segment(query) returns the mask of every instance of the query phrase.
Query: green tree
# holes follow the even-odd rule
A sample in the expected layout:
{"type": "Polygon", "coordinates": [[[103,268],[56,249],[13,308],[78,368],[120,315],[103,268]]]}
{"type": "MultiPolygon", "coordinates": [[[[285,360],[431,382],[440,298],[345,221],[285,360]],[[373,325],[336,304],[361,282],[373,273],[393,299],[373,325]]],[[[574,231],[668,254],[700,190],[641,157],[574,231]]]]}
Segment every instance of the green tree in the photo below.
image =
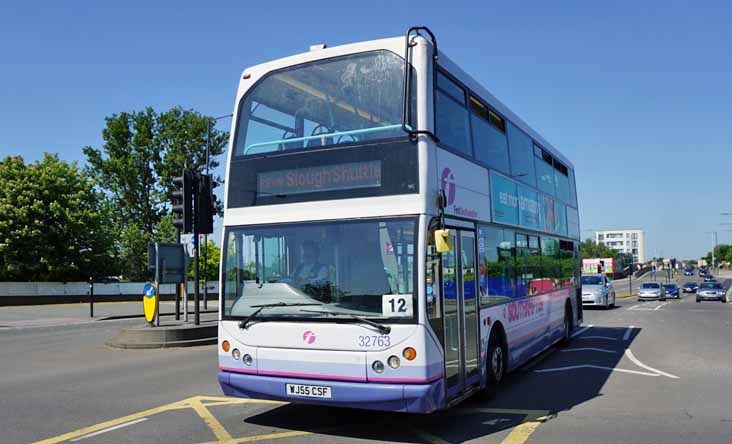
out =
{"type": "MultiPolygon", "coordinates": [[[[173,178],[180,175],[184,169],[199,173],[205,170],[205,160],[207,129],[211,125],[209,168],[218,166],[217,158],[223,151],[229,134],[213,129],[213,119],[194,111],[175,108],[160,114],[150,108],[143,111],[116,114],[106,119],[106,126],[102,133],[104,144],[100,150],[89,146],[84,148],[90,168],[110,197],[116,209],[115,214],[122,235],[120,245],[120,257],[124,275],[133,280],[149,278],[147,267],[147,243],[153,240],[173,240],[172,220],[166,220],[165,216],[170,213],[170,204],[173,178]]],[[[217,184],[222,182],[221,177],[214,177],[217,184]]]]}
{"type": "MultiPolygon", "coordinates": [[[[205,263],[202,255],[200,256],[199,271],[199,279],[202,283],[204,280],[204,271],[209,281],[214,280],[218,280],[219,276],[221,253],[221,249],[212,241],[210,239],[206,245],[208,249],[205,263]]],[[[194,263],[192,259],[188,268],[188,280],[194,280],[194,263]]]]}
{"type": "MultiPolygon", "coordinates": [[[[718,244],[714,249],[714,257],[718,265],[721,262],[732,262],[732,245],[726,244],[718,244]]],[[[706,254],[705,258],[708,264],[712,266],[712,251],[710,251],[706,254]]]]}
{"type": "Polygon", "coordinates": [[[78,168],[76,164],[62,161],[55,155],[46,154],[42,160],[32,164],[26,164],[20,156],[4,158],[0,163],[0,217],[0,280],[23,281],[62,281],[85,280],[90,276],[113,275],[118,273],[116,246],[114,240],[113,208],[103,194],[95,190],[96,183],[89,173],[78,168]]]}
{"type": "Polygon", "coordinates": [[[619,258],[620,254],[615,250],[604,245],[606,244],[596,243],[591,239],[587,239],[580,244],[581,256],[582,259],[597,258],[619,258]]]}

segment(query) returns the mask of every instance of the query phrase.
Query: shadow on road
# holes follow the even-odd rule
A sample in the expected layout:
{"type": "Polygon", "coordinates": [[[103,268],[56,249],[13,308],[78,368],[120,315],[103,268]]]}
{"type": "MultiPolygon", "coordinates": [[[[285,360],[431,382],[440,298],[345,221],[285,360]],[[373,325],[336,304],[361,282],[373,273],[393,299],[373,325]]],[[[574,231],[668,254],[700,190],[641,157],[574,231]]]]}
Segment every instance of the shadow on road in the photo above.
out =
{"type": "MultiPolygon", "coordinates": [[[[333,437],[411,443],[461,443],[498,434],[490,439],[500,442],[517,426],[528,421],[547,421],[559,413],[602,395],[602,389],[611,374],[617,369],[626,349],[640,333],[640,328],[593,327],[580,332],[566,349],[556,349],[508,376],[496,397],[489,401],[481,401],[476,398],[469,399],[453,409],[428,415],[392,413],[291,404],[284,405],[244,419],[245,423],[281,429],[305,431],[333,437]]],[[[648,377],[641,374],[625,373],[629,377],[648,377]]],[[[628,365],[628,369],[642,370],[628,365]]]]}

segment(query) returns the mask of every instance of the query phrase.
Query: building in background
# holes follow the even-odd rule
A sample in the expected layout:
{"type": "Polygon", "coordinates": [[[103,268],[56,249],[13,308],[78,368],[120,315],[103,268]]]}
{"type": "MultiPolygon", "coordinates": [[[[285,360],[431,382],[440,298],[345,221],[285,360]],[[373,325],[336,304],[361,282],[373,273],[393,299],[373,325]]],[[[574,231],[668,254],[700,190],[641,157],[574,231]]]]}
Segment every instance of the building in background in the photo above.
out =
{"type": "Polygon", "coordinates": [[[645,263],[645,250],[644,234],[643,230],[637,229],[630,230],[607,230],[595,232],[595,242],[604,244],[609,247],[621,253],[632,255],[633,263],[645,263]]]}

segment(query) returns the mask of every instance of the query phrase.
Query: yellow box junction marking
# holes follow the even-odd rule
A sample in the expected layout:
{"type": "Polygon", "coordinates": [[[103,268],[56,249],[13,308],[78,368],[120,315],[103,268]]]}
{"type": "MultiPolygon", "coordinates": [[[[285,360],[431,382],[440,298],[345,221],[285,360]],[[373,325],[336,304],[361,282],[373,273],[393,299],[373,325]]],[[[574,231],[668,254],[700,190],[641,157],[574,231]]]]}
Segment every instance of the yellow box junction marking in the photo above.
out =
{"type": "MultiPolygon", "coordinates": [[[[135,413],[86,427],[54,437],[35,442],[34,444],[54,444],[64,442],[133,421],[170,411],[185,409],[192,409],[206,424],[217,439],[211,443],[222,444],[236,444],[288,438],[313,434],[331,432],[344,426],[324,428],[316,431],[304,431],[296,430],[243,437],[233,437],[214,416],[208,408],[218,406],[244,404],[264,404],[281,405],[287,403],[278,401],[262,400],[209,396],[195,396],[186,399],[135,413]]],[[[486,408],[475,408],[471,409],[457,408],[447,414],[462,415],[481,413],[525,415],[524,421],[513,429],[500,444],[524,444],[539,425],[548,419],[547,411],[514,409],[486,408]]],[[[414,427],[409,427],[410,431],[431,444],[448,444],[446,440],[414,427]]]]}
{"type": "Polygon", "coordinates": [[[35,442],[34,444],[54,444],[66,441],[98,431],[131,421],[169,411],[191,408],[204,420],[216,437],[220,440],[223,439],[218,435],[222,432],[230,439],[230,435],[226,432],[218,421],[211,414],[208,410],[210,406],[254,403],[259,404],[284,404],[281,402],[275,401],[220,397],[204,396],[195,396],[190,398],[153,408],[101,423],[76,430],[65,434],[35,442]],[[208,421],[213,418],[213,422],[208,421]]]}

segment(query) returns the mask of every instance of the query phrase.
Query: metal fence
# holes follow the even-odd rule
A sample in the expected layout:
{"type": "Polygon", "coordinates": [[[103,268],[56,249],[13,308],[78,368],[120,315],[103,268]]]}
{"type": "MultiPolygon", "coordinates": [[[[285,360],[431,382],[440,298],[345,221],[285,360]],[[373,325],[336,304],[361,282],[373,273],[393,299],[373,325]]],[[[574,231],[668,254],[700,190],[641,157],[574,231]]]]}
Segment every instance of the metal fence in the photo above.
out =
{"type": "MultiPolygon", "coordinates": [[[[70,296],[86,296],[89,289],[89,282],[0,282],[0,297],[32,297],[53,296],[57,297],[70,296]]],[[[124,296],[141,295],[146,282],[128,282],[126,283],[94,283],[94,296],[124,296]]],[[[208,281],[207,286],[209,297],[218,298],[219,285],[218,281],[208,281]]],[[[175,293],[175,284],[160,284],[159,295],[171,295],[175,293]]],[[[187,288],[188,294],[194,294],[194,282],[189,280],[187,288]]],[[[203,294],[203,284],[199,291],[203,294]]]]}

